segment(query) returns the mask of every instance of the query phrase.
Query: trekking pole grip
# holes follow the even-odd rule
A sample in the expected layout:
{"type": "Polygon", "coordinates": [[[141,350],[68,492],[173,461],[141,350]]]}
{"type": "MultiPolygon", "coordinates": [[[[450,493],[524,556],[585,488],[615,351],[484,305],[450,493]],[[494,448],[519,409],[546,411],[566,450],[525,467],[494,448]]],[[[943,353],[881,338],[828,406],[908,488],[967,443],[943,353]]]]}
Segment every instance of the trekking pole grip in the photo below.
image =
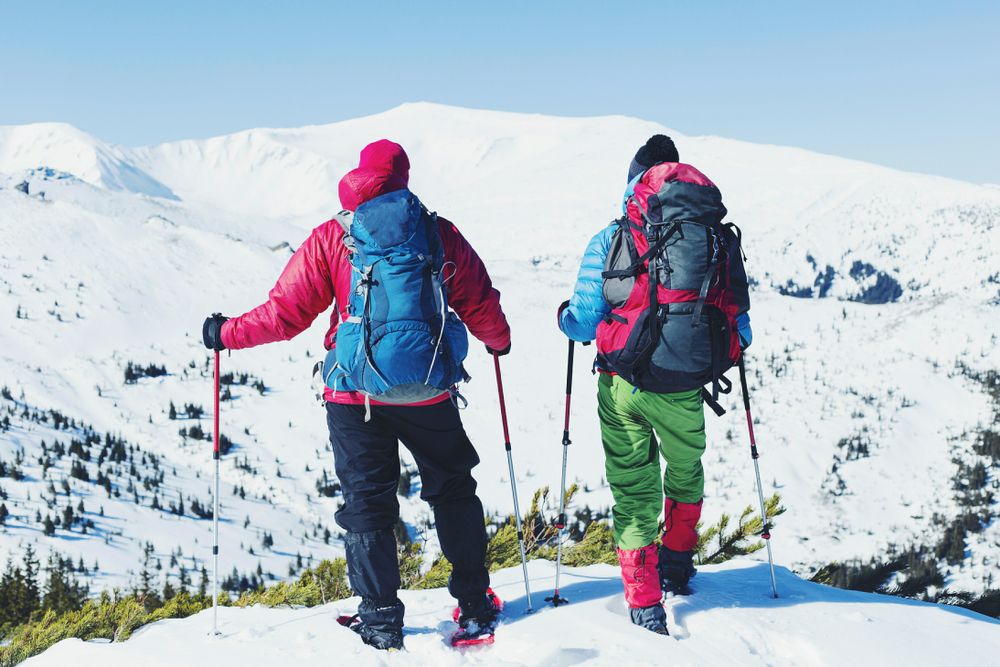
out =
{"type": "Polygon", "coordinates": [[[503,385],[500,367],[499,355],[497,352],[493,352],[496,379],[498,391],[498,397],[500,408],[505,447],[509,451],[511,448],[510,440],[503,385]]]}
{"type": "Polygon", "coordinates": [[[741,352],[738,362],[739,371],[742,395],[744,405],[750,443],[752,458],[756,460],[759,456],[754,432],[747,378],[744,359],[745,353],[741,352]]]}
{"type": "Polygon", "coordinates": [[[569,437],[570,417],[572,387],[573,375],[574,347],[574,341],[569,338],[568,345],[567,376],[566,385],[566,396],[564,422],[564,427],[562,444],[567,447],[571,442],[569,437]]]}

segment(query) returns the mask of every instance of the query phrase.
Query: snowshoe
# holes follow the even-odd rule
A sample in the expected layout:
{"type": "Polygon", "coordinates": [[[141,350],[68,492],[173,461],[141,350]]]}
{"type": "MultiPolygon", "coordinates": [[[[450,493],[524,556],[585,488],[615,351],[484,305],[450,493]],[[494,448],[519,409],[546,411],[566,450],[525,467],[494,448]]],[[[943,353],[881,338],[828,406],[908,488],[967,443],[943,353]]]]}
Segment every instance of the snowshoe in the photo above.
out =
{"type": "Polygon", "coordinates": [[[636,625],[661,635],[669,635],[666,623],[666,613],[661,603],[647,607],[635,608],[630,608],[630,615],[632,622],[636,625]]]}
{"type": "Polygon", "coordinates": [[[453,612],[453,619],[461,628],[451,636],[450,642],[453,647],[465,647],[494,644],[495,631],[499,621],[499,616],[503,608],[503,603],[497,595],[491,589],[487,589],[487,593],[482,600],[477,600],[457,606],[453,612]]]}
{"type": "Polygon", "coordinates": [[[693,591],[690,585],[691,579],[696,575],[697,571],[693,564],[693,552],[689,551],[682,552],[674,551],[661,545],[659,549],[657,566],[660,578],[661,588],[667,595],[690,595],[693,591]]]}
{"type": "Polygon", "coordinates": [[[363,622],[358,614],[338,616],[337,623],[353,631],[359,635],[364,643],[379,650],[396,651],[404,649],[402,630],[386,630],[373,628],[363,622]]]}

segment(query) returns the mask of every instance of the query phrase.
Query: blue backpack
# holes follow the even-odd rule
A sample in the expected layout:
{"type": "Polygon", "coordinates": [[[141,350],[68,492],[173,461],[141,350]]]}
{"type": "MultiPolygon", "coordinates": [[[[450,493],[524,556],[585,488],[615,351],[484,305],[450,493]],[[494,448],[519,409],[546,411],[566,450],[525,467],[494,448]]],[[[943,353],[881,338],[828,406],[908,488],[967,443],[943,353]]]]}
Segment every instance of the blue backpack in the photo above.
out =
{"type": "Polygon", "coordinates": [[[436,215],[429,212],[409,190],[403,189],[377,197],[359,206],[352,219],[345,215],[340,217],[352,267],[352,288],[347,318],[337,329],[335,348],[327,355],[323,380],[333,390],[356,390],[383,403],[411,403],[430,399],[450,390],[467,376],[462,365],[469,349],[466,327],[448,307],[446,283],[454,273],[454,264],[446,263],[436,215]]]}

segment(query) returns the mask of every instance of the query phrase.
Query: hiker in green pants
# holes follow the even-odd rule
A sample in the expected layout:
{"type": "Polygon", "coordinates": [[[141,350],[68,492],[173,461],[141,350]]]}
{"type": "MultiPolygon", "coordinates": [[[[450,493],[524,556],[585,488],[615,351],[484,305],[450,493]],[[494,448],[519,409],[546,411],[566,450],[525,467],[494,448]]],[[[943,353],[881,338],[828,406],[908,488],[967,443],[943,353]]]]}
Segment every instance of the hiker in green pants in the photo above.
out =
{"type": "Polygon", "coordinates": [[[664,495],[682,506],[700,504],[704,490],[704,475],[701,459],[706,447],[704,414],[700,389],[668,394],[634,391],[635,387],[616,375],[601,374],[598,383],[598,406],[607,477],[615,500],[613,512],[615,541],[622,549],[634,550],[653,543],[659,535],[658,521],[664,495]],[[661,478],[661,454],[667,464],[661,478]]]}
{"type": "Polygon", "coordinates": [[[716,402],[725,370],[731,367],[751,340],[747,278],[742,263],[739,234],[721,222],[726,213],[718,190],[704,174],[679,160],[676,148],[668,137],[656,134],[639,150],[631,164],[621,217],[594,237],[585,252],[572,298],[559,308],[559,328],[573,341],[597,341],[598,408],[608,481],[614,498],[613,521],[626,598],[633,623],[666,635],[665,613],[661,604],[663,589],[688,593],[704,489],[704,474],[701,458],[706,448],[704,401],[716,402]],[[661,509],[663,513],[663,536],[659,538],[661,509]]]}

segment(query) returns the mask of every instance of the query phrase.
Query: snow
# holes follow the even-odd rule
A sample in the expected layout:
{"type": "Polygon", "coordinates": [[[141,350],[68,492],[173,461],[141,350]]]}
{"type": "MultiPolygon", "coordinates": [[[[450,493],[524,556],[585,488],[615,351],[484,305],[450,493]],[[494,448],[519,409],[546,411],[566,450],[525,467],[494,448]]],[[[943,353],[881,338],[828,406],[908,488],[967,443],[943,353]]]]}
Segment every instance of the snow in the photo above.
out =
{"type": "Polygon", "coordinates": [[[939,665],[983,659],[1000,651],[1000,622],[964,610],[830,588],[804,581],[783,568],[778,569],[779,600],[771,598],[766,564],[743,560],[702,568],[694,580],[696,594],[667,600],[670,637],[658,636],[630,624],[616,567],[568,568],[561,587],[571,604],[554,608],[540,601],[553,583],[554,565],[538,561],[529,564],[536,612],[527,616],[519,567],[493,574],[495,589],[506,601],[505,616],[493,646],[456,651],[444,642],[457,626],[448,620],[453,603],[445,590],[403,591],[400,596],[408,610],[404,652],[386,654],[364,646],[354,634],[336,624],[337,614],[354,612],[357,597],[310,609],[221,609],[220,637],[211,636],[211,609],[183,620],[167,620],[144,627],[125,643],[64,641],[25,663],[26,667],[99,664],[109,667],[178,667],[197,664],[221,667],[265,667],[292,662],[298,667],[329,665],[332,659],[354,665],[618,665],[811,665],[878,664],[939,665]]]}
{"type": "MultiPolygon", "coordinates": [[[[582,250],[591,236],[618,214],[626,169],[634,150],[653,132],[671,132],[685,157],[719,183],[733,220],[743,228],[752,279],[754,341],[749,361],[765,491],[779,490],[789,511],[778,520],[773,546],[779,563],[805,575],[831,561],[883,555],[890,545],[935,542],[941,530],[931,516],[955,517],[954,459],[972,463],[972,432],[992,418],[982,389],[954,371],[959,362],[979,371],[1000,368],[997,251],[1000,247],[1000,189],[899,171],[787,147],[757,145],[715,137],[689,137],[647,121],[624,117],[564,118],[463,109],[420,103],[341,123],[290,129],[256,129],[221,137],[138,148],[114,147],[65,124],[0,127],[0,375],[21,407],[56,408],[161,456],[167,471],[161,502],[182,494],[207,501],[212,467],[208,443],[181,442],[176,430],[193,422],[167,419],[168,403],[210,406],[211,390],[199,328],[209,312],[239,313],[261,302],[287,260],[309,230],[338,210],[336,184],[366,142],[385,136],[401,141],[412,159],[412,188],[429,206],[454,221],[484,257],[513,326],[513,353],[502,361],[522,505],[537,487],[558,485],[566,342],[553,324],[555,306],[569,296],[582,250]],[[854,302],[878,277],[851,270],[859,262],[894,279],[903,293],[895,304],[854,302]],[[122,386],[122,370],[127,361],[164,364],[170,375],[122,386]],[[871,438],[870,457],[846,461],[838,442],[859,433],[871,438]],[[832,278],[826,298],[788,297],[789,288],[811,288],[829,265],[832,278]]],[[[342,554],[332,517],[338,498],[318,498],[314,484],[323,469],[333,473],[323,413],[314,400],[309,378],[328,320],[326,314],[294,341],[223,356],[223,369],[252,373],[269,387],[264,396],[245,386],[222,409],[223,430],[237,445],[222,465],[222,568],[248,572],[259,566],[280,580],[293,562],[342,554]],[[264,532],[274,535],[274,549],[260,546],[264,532]],[[319,537],[324,526],[335,532],[328,545],[319,537]],[[231,495],[233,486],[245,486],[246,499],[231,495]],[[236,467],[246,459],[258,474],[236,467]]],[[[45,538],[33,515],[61,511],[68,498],[45,490],[68,476],[68,461],[41,475],[40,442],[70,436],[17,418],[10,432],[0,433],[0,458],[8,462],[23,449],[25,481],[0,480],[12,516],[0,533],[0,562],[19,555],[28,543],[101,565],[94,589],[134,583],[143,543],[152,542],[164,568],[178,547],[189,570],[210,560],[210,522],[151,509],[152,494],[140,487],[141,505],[72,479],[73,504],[82,497],[97,528],[88,535],[62,530],[45,538]]],[[[475,380],[463,390],[471,404],[463,419],[483,461],[475,471],[488,512],[505,515],[511,502],[490,359],[474,344],[466,367],[475,380]]],[[[757,497],[736,394],[726,399],[729,415],[708,421],[706,521],[741,509],[757,497]]],[[[584,487],[571,509],[609,507],[588,355],[579,349],[568,476],[584,487]]],[[[948,567],[948,586],[980,592],[988,586],[1000,555],[1000,523],[995,520],[969,540],[966,562],[948,567]]],[[[422,528],[428,508],[414,495],[399,500],[411,534],[434,548],[434,536],[422,528]]]]}

